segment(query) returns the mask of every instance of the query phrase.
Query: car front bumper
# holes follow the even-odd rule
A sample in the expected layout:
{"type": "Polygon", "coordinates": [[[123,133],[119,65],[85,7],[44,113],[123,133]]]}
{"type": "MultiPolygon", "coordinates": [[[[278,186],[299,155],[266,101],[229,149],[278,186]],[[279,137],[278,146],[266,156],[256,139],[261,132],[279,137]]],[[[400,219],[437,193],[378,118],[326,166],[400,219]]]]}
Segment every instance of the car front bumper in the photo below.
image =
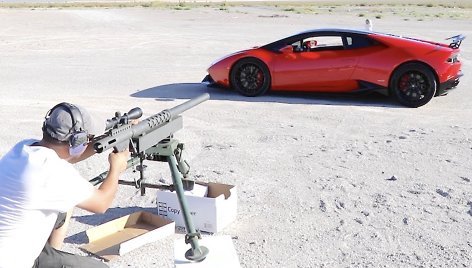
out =
{"type": "Polygon", "coordinates": [[[201,83],[207,85],[209,87],[216,87],[217,85],[217,84],[212,77],[208,74],[209,75],[206,75],[203,79],[201,83]]]}

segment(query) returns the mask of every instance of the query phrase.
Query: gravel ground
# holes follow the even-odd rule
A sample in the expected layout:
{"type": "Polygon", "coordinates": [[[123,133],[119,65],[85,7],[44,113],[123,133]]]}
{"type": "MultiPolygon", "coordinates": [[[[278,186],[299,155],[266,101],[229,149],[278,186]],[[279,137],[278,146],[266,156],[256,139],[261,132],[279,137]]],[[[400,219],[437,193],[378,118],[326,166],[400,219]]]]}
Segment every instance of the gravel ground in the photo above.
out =
{"type": "MultiPolygon", "coordinates": [[[[443,18],[407,19],[393,15],[375,19],[373,13],[360,18],[357,13],[315,14],[275,11],[269,8],[240,8],[226,10],[207,8],[184,10],[134,8],[122,9],[0,9],[0,109],[5,127],[0,130],[0,156],[21,138],[40,137],[41,124],[47,110],[58,102],[67,101],[80,104],[108,118],[137,106],[148,116],[206,92],[210,93],[212,98],[184,114],[184,128],[175,136],[187,145],[185,156],[191,167],[191,176],[200,180],[232,184],[238,187],[238,219],[217,235],[231,235],[242,267],[468,267],[471,262],[472,189],[471,84],[472,42],[466,38],[461,48],[464,76],[458,88],[447,96],[433,99],[428,105],[417,109],[405,108],[382,96],[351,97],[343,96],[270,94],[256,98],[245,98],[231,91],[204,87],[200,82],[212,62],[228,53],[266,43],[293,33],[312,28],[331,27],[363,28],[364,18],[373,17],[375,30],[440,41],[459,33],[472,36],[471,20],[443,18]]],[[[84,230],[134,211],[155,209],[155,191],[151,190],[143,198],[134,188],[122,186],[112,207],[104,215],[93,215],[76,208],[64,250],[85,255],[78,247],[87,242],[84,230]]],[[[173,267],[173,241],[182,238],[182,233],[142,247],[110,263],[110,267],[173,267]]],[[[106,155],[102,154],[77,165],[86,178],[91,178],[107,168],[106,155]]],[[[171,180],[165,164],[151,164],[148,172],[150,180],[171,180]]],[[[138,175],[129,172],[123,177],[131,179],[138,175]]]]}

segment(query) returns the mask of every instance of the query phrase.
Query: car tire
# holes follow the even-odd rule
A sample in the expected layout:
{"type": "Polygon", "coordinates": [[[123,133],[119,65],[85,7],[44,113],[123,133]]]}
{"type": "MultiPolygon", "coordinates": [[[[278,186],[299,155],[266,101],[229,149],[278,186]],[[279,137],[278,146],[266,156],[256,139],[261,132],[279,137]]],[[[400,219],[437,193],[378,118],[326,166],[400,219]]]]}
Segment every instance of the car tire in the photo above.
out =
{"type": "Polygon", "coordinates": [[[235,63],[231,71],[230,78],[230,82],[232,87],[238,92],[243,95],[252,97],[262,95],[266,93],[269,90],[271,82],[271,78],[269,70],[267,66],[262,61],[255,58],[244,58],[235,63]]]}
{"type": "Polygon", "coordinates": [[[409,63],[399,67],[394,73],[390,83],[390,92],[396,99],[399,103],[405,106],[415,108],[425,105],[434,97],[437,89],[437,82],[434,73],[425,65],[417,63],[409,63]]]}

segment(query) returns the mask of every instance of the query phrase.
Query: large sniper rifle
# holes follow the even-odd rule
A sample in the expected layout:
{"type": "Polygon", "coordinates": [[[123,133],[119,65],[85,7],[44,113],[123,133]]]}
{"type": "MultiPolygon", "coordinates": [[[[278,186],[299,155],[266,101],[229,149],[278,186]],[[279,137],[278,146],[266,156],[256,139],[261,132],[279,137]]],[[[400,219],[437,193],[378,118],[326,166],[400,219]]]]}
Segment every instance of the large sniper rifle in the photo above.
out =
{"type": "MultiPolygon", "coordinates": [[[[186,252],[185,257],[193,261],[202,261],[207,255],[209,251],[205,246],[199,246],[198,240],[202,236],[195,230],[184,195],[184,191],[193,189],[194,181],[186,179],[189,172],[189,165],[182,157],[184,144],[173,138],[173,134],[184,126],[181,113],[209,99],[209,94],[203,94],[198,97],[190,100],[172,108],[164,110],[134,124],[133,120],[140,118],[142,114],[141,108],[133,108],[127,113],[123,114],[116,112],[114,117],[107,120],[106,133],[93,143],[93,147],[98,154],[112,148],[116,151],[130,150],[131,156],[127,163],[128,168],[134,167],[140,174],[139,179],[134,181],[119,180],[119,184],[135,186],[140,189],[141,195],[145,195],[146,188],[152,188],[176,191],[184,219],[186,230],[185,242],[191,244],[191,248],[186,252]],[[173,185],[146,183],[144,160],[167,162],[172,175],[173,185]]],[[[103,182],[108,172],[107,170],[89,181],[95,185],[103,182]]]]}

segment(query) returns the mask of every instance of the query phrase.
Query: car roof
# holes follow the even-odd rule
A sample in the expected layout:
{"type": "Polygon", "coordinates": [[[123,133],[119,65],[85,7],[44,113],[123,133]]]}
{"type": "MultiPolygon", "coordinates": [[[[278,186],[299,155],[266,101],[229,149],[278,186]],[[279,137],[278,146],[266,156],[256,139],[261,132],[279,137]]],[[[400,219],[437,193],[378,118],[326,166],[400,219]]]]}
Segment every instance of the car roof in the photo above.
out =
{"type": "Polygon", "coordinates": [[[320,29],[312,29],[300,32],[297,34],[296,35],[302,34],[315,33],[347,33],[366,34],[371,34],[374,32],[361,30],[356,29],[338,28],[322,28],[320,29]]]}
{"type": "MultiPolygon", "coordinates": [[[[300,32],[294,35],[289,36],[292,37],[307,34],[321,33],[324,34],[333,34],[340,33],[338,34],[347,33],[355,34],[368,35],[374,35],[392,37],[396,38],[405,39],[405,38],[399,35],[388,33],[379,32],[355,29],[341,28],[322,28],[320,29],[313,29],[300,32]]],[[[413,39],[411,38],[406,38],[407,39],[413,39]]]]}

